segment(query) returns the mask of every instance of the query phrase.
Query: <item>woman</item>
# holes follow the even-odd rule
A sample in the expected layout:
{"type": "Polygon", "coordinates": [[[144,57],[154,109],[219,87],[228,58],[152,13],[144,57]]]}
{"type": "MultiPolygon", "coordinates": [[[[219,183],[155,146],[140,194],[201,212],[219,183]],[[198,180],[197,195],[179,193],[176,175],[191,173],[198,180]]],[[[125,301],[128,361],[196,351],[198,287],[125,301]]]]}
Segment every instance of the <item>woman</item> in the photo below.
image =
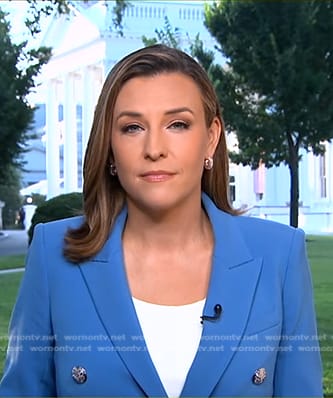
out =
{"type": "Polygon", "coordinates": [[[283,225],[239,215],[228,201],[228,158],[222,120],[216,95],[204,71],[194,60],[183,52],[160,45],[137,50],[120,61],[108,75],[98,102],[84,164],[84,216],[37,226],[27,260],[27,267],[11,322],[9,351],[0,390],[1,396],[170,396],[278,396],[282,397],[321,396],[321,365],[317,339],[310,275],[305,252],[303,232],[283,225]]]}

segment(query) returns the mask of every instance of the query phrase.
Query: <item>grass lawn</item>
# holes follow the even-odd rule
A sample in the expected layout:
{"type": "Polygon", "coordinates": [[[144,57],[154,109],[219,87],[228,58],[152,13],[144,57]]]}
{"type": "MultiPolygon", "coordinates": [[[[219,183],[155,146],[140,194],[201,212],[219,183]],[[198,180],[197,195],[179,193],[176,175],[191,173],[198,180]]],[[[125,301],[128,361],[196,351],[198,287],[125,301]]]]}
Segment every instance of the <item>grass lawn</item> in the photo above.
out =
{"type": "Polygon", "coordinates": [[[8,325],[11,312],[17,294],[19,283],[23,275],[22,271],[17,273],[4,275],[0,275],[0,374],[2,374],[5,355],[8,339],[8,325]]]}
{"type": "MultiPolygon", "coordinates": [[[[324,368],[324,390],[326,396],[333,396],[333,236],[307,236],[309,257],[312,270],[314,289],[314,293],[318,323],[318,329],[324,368]]],[[[3,362],[5,355],[5,348],[7,341],[7,330],[10,314],[17,292],[19,282],[23,273],[14,274],[4,275],[0,275],[0,376],[2,372],[3,362]]],[[[0,257],[0,269],[20,266],[23,264],[24,256],[14,256],[10,257],[0,257]]]]}
{"type": "Polygon", "coordinates": [[[25,255],[14,255],[12,256],[0,256],[0,270],[23,267],[25,259],[25,255]]]}
{"type": "Polygon", "coordinates": [[[333,236],[308,236],[308,251],[313,277],[315,303],[316,307],[318,324],[318,333],[320,341],[322,357],[324,366],[324,392],[333,396],[333,236]]]}

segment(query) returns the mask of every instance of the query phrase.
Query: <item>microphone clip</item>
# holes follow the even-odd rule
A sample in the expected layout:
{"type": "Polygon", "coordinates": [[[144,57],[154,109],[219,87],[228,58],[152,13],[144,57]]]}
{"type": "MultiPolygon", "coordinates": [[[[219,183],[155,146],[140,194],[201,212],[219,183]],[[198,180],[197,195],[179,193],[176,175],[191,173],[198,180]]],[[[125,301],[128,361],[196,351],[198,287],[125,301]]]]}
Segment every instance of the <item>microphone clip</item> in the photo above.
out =
{"type": "Polygon", "coordinates": [[[208,321],[213,322],[217,321],[220,317],[223,310],[221,305],[220,304],[216,304],[214,307],[214,314],[213,316],[203,315],[199,318],[201,318],[201,323],[202,325],[204,321],[208,321]]]}

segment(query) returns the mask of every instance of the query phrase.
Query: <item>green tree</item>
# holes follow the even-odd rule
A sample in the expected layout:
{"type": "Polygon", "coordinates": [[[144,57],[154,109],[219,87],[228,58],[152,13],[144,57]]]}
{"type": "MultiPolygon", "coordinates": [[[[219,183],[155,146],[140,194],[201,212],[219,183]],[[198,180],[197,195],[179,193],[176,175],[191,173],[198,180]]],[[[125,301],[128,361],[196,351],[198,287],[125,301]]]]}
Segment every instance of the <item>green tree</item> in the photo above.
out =
{"type": "Polygon", "coordinates": [[[5,184],[0,184],[0,200],[5,203],[3,210],[3,228],[9,228],[13,226],[17,220],[17,213],[22,205],[22,199],[19,192],[20,190],[20,177],[19,173],[17,169],[13,167],[8,167],[7,172],[8,178],[5,184]]]}
{"type": "Polygon", "coordinates": [[[28,129],[33,117],[33,109],[29,104],[26,97],[34,86],[34,78],[39,73],[41,66],[47,62],[50,56],[50,49],[43,47],[28,50],[26,41],[17,45],[12,43],[10,35],[10,25],[6,18],[6,14],[0,10],[0,160],[0,184],[5,184],[11,174],[11,166],[20,166],[20,156],[25,149],[24,145],[28,137],[28,129]]]}
{"type": "Polygon", "coordinates": [[[205,24],[220,46],[220,50],[227,59],[227,68],[221,74],[225,91],[219,93],[228,129],[236,132],[239,144],[239,152],[233,156],[234,161],[256,168],[261,160],[269,167],[283,163],[288,165],[290,173],[290,225],[298,226],[299,186],[299,163],[301,159],[301,149],[311,150],[317,155],[324,152],[323,141],[333,139],[333,1],[317,0],[293,2],[289,1],[221,0],[206,4],[205,15],[205,24]]]}
{"type": "Polygon", "coordinates": [[[167,16],[164,16],[164,25],[162,29],[155,29],[156,38],[149,38],[145,36],[142,37],[143,44],[147,47],[158,43],[166,45],[170,47],[180,49],[181,47],[181,39],[180,32],[179,28],[173,28],[167,16]]]}

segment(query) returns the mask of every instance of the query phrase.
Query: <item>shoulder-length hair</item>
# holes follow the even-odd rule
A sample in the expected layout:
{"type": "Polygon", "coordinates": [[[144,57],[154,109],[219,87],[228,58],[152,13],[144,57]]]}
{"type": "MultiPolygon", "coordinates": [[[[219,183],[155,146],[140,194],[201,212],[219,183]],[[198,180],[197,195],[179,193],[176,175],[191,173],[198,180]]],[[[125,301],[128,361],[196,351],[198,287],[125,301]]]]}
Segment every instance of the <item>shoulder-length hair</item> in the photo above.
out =
{"type": "Polygon", "coordinates": [[[136,77],[143,77],[152,76],[164,73],[181,73],[191,78],[200,90],[204,107],[205,117],[208,128],[216,116],[220,120],[223,130],[214,155],[214,166],[212,170],[204,170],[202,177],[202,189],[212,200],[219,209],[231,214],[238,214],[237,210],[233,209],[229,199],[229,161],[223,122],[220,110],[219,102],[212,84],[203,68],[191,57],[182,51],[162,45],[154,45],[136,51],[126,56],[113,67],[107,77],[98,100],[84,161],[83,174],[84,179],[83,192],[83,199],[84,223],[77,229],[68,230],[65,240],[64,254],[66,258],[75,263],[86,260],[94,256],[103,246],[107,240],[116,218],[125,204],[125,192],[119,182],[118,178],[110,176],[110,163],[113,158],[111,143],[111,136],[113,117],[113,111],[117,97],[125,82],[136,77]]]}

